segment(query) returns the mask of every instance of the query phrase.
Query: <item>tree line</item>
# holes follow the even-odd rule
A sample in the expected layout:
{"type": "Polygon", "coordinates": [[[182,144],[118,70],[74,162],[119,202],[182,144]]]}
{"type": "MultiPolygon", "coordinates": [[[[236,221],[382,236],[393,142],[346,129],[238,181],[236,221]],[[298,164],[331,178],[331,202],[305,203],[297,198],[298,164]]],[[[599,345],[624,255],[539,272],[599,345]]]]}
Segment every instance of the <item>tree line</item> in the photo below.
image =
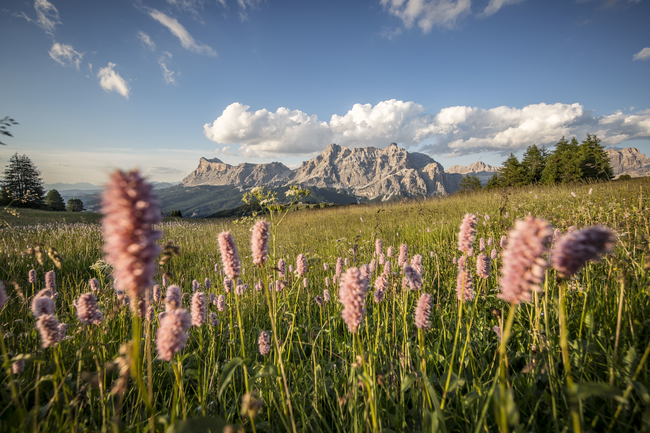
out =
{"type": "Polygon", "coordinates": [[[0,204],[24,208],[31,208],[55,211],[59,211],[80,212],[84,210],[84,205],[81,199],[75,198],[69,199],[66,204],[63,198],[56,189],[52,189],[45,195],[42,178],[34,163],[25,155],[19,155],[16,153],[10,158],[9,163],[4,171],[1,183],[2,189],[0,199],[0,204]]]}
{"type": "MultiPolygon", "coordinates": [[[[502,164],[502,166],[488,181],[486,188],[518,187],[533,184],[542,184],[546,185],[565,184],[590,180],[611,180],[614,176],[610,161],[603,145],[596,135],[587,134],[586,139],[579,143],[574,136],[569,142],[564,136],[556,145],[554,150],[550,151],[543,146],[532,145],[528,147],[520,161],[512,152],[502,164]]],[[[471,191],[483,188],[477,175],[468,175],[461,180],[460,191],[471,191]]]]}

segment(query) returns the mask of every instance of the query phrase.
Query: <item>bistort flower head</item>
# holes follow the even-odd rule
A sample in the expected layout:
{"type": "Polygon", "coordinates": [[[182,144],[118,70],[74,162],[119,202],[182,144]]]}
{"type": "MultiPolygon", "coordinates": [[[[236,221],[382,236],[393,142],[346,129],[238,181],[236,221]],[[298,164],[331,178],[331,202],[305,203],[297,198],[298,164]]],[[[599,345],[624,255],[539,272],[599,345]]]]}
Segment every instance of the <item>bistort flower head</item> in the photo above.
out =
{"type": "Polygon", "coordinates": [[[408,284],[411,290],[417,290],[421,289],[422,285],[422,278],[420,273],[416,269],[408,264],[404,266],[404,274],[408,281],[408,284]]]}
{"type": "Polygon", "coordinates": [[[259,336],[258,343],[259,353],[263,356],[265,356],[269,354],[271,350],[271,339],[269,333],[265,331],[262,331],[259,336]]]}
{"type": "Polygon", "coordinates": [[[269,229],[268,224],[265,220],[260,220],[255,223],[253,228],[251,240],[251,247],[253,262],[256,265],[263,265],[266,261],[268,257],[268,241],[269,229]]]}
{"type": "Polygon", "coordinates": [[[161,213],[152,188],[140,175],[136,170],[127,173],[117,170],[110,177],[102,198],[102,212],[104,216],[102,223],[105,242],[104,249],[107,261],[113,266],[114,274],[118,288],[126,291],[131,299],[133,312],[138,314],[137,303],[139,299],[144,298],[145,292],[152,284],[152,278],[156,271],[156,258],[160,250],[156,242],[162,234],[154,228],[154,224],[160,221],[161,213]]]}
{"type": "Polygon", "coordinates": [[[514,305],[524,302],[531,302],[531,291],[541,291],[540,286],[543,282],[548,263],[542,256],[548,252],[548,248],[553,232],[547,221],[529,216],[524,220],[516,220],[514,228],[509,232],[508,243],[502,254],[501,276],[499,283],[501,287],[501,293],[497,296],[501,299],[514,305]]]}
{"type": "Polygon", "coordinates": [[[490,274],[490,258],[485,255],[486,254],[481,253],[477,258],[477,272],[478,276],[484,279],[488,278],[490,274]]]}
{"type": "Polygon", "coordinates": [[[465,254],[470,255],[470,250],[475,239],[475,235],[476,227],[478,221],[476,216],[469,213],[465,215],[461,224],[458,236],[458,249],[465,254]]]}
{"type": "Polygon", "coordinates": [[[400,247],[400,253],[398,259],[398,265],[401,267],[407,264],[408,262],[408,248],[406,244],[401,244],[400,247]]]}
{"type": "Polygon", "coordinates": [[[344,308],[342,313],[342,317],[348,328],[351,333],[355,333],[362,322],[365,312],[365,299],[368,282],[362,275],[360,270],[355,267],[351,267],[343,274],[339,290],[339,301],[343,304],[344,308]]]}
{"type": "Polygon", "coordinates": [[[553,248],[551,256],[553,267],[564,277],[568,277],[576,273],[589,261],[596,261],[601,254],[607,254],[611,252],[616,241],[616,237],[613,231],[607,227],[599,226],[594,226],[578,231],[574,231],[560,238],[553,248]]]}
{"type": "Polygon", "coordinates": [[[456,288],[457,298],[462,301],[470,301],[474,299],[475,293],[473,289],[473,285],[472,278],[470,271],[460,268],[457,278],[457,284],[456,288]]]}
{"type": "Polygon", "coordinates": [[[182,299],[182,294],[179,286],[176,285],[172,285],[168,287],[167,286],[165,300],[166,307],[166,311],[173,310],[177,309],[181,307],[182,299]]]}
{"type": "Polygon", "coordinates": [[[52,314],[42,314],[38,319],[36,325],[40,335],[42,343],[42,347],[45,348],[51,347],[55,345],[60,341],[59,324],[58,319],[52,314]]]}
{"type": "Polygon", "coordinates": [[[77,317],[82,324],[87,325],[100,324],[103,319],[102,313],[98,310],[97,299],[93,293],[87,293],[80,296],[77,302],[77,317]]]}
{"type": "Polygon", "coordinates": [[[303,276],[306,274],[307,270],[307,261],[304,255],[303,254],[299,254],[296,259],[296,272],[299,276],[303,276]]]}
{"type": "Polygon", "coordinates": [[[54,271],[48,271],[45,275],[45,280],[46,288],[51,290],[54,294],[56,291],[56,276],[54,271]]]}
{"type": "Polygon", "coordinates": [[[31,305],[31,309],[34,316],[36,319],[42,315],[49,315],[54,314],[55,308],[54,301],[50,297],[50,293],[49,289],[44,289],[37,293],[37,294],[32,301],[31,305]]]}
{"type": "Polygon", "coordinates": [[[35,284],[37,279],[35,269],[31,269],[28,273],[28,282],[31,284],[35,284]]]}
{"type": "Polygon", "coordinates": [[[431,311],[431,304],[432,300],[431,295],[424,293],[419,298],[415,312],[415,324],[418,329],[426,329],[430,327],[430,323],[429,319],[431,311]]]}
{"type": "Polygon", "coordinates": [[[160,327],[157,332],[156,345],[159,358],[169,362],[176,353],[184,348],[188,338],[187,331],[191,324],[191,318],[185,309],[177,309],[166,312],[168,313],[160,320],[160,327]]]}
{"type": "Polygon", "coordinates": [[[203,292],[195,292],[192,298],[191,307],[191,322],[193,326],[199,327],[206,321],[207,309],[207,305],[205,295],[203,292]]]}
{"type": "Polygon", "coordinates": [[[239,276],[241,271],[241,263],[234,240],[230,232],[223,232],[219,234],[218,239],[223,267],[226,275],[232,280],[239,276]]]}

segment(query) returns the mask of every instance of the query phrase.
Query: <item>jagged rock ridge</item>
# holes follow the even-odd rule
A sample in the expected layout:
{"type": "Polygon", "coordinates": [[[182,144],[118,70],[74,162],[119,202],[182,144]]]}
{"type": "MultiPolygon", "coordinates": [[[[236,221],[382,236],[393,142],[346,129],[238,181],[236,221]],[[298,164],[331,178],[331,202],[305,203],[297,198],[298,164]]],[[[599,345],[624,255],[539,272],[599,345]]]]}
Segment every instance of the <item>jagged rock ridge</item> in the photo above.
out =
{"type": "Polygon", "coordinates": [[[631,147],[619,150],[617,149],[606,149],[615,176],[619,176],[623,174],[628,174],[633,177],[641,177],[650,175],[650,158],[643,154],[636,148],[631,147]]]}
{"type": "Polygon", "coordinates": [[[454,177],[459,183],[463,176],[473,174],[477,176],[483,185],[487,184],[488,180],[497,172],[499,171],[500,167],[491,166],[481,161],[477,161],[466,166],[455,165],[446,170],[445,173],[463,175],[460,177],[454,177]]]}
{"type": "MultiPolygon", "coordinates": [[[[292,171],[281,163],[259,164],[251,164],[245,163],[235,166],[224,164],[221,160],[201,158],[198,168],[180,183],[185,186],[208,185],[231,185],[243,188],[258,186],[276,187],[297,184],[303,186],[340,189],[357,196],[372,200],[378,198],[385,200],[397,195],[410,197],[415,196],[430,196],[451,193],[458,187],[449,188],[444,169],[440,164],[428,156],[420,153],[410,153],[394,144],[384,149],[379,149],[372,147],[351,149],[334,144],[329,145],[320,155],[305,162],[297,169],[292,171]]],[[[450,185],[457,185],[455,178],[450,185]]]]}

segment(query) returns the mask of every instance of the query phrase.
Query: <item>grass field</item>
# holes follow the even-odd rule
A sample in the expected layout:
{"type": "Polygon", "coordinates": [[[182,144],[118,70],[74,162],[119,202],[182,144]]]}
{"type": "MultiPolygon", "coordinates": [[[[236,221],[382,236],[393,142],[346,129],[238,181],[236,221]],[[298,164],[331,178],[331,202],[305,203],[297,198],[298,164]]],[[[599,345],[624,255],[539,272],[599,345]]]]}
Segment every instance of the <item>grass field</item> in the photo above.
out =
{"type": "Polygon", "coordinates": [[[9,227],[1,228],[0,274],[9,298],[0,315],[4,367],[0,377],[0,431],[155,431],[222,432],[227,423],[235,431],[321,431],[562,432],[566,431],[629,432],[650,430],[650,370],[646,359],[650,352],[649,207],[650,183],[647,178],[607,183],[497,191],[382,205],[361,205],[290,213],[272,228],[268,262],[262,270],[251,263],[251,220],[182,220],[159,223],[161,246],[171,240],[181,252],[157,268],[156,282],[161,285],[163,271],[183,290],[182,307],[190,311],[193,279],[201,283],[200,292],[225,296],[224,312],[210,302],[208,309],[219,321],[189,328],[187,344],[170,362],[156,356],[157,333],[165,303],[151,303],[156,313],[152,321],[136,319],[114,289],[109,266],[101,263],[103,238],[97,215],[22,211],[18,221],[7,216],[9,227]],[[516,308],[498,298],[501,258],[500,238],[528,214],[544,219],[562,232],[602,224],[617,231],[615,250],[600,261],[588,264],[567,283],[550,267],[541,291],[516,308]],[[376,238],[394,249],[387,289],[381,302],[375,302],[373,285],[384,269],[381,265],[370,275],[363,322],[353,334],[342,320],[337,286],[333,282],[338,257],[348,260],[345,270],[374,260],[376,238]],[[53,269],[56,275],[55,317],[68,328],[64,339],[45,350],[30,309],[34,294],[45,287],[44,273],[53,269]],[[456,295],[459,224],[467,212],[478,215],[473,256],[466,258],[477,297],[461,303],[456,295]],[[243,262],[241,280],[250,287],[241,294],[226,293],[217,238],[222,231],[231,231],[243,262]],[[91,277],[100,281],[97,297],[103,321],[86,326],[79,321],[74,301],[88,291],[91,277]],[[422,289],[402,289],[402,271],[397,262],[401,243],[408,246],[408,256],[422,255],[422,289]],[[254,286],[261,278],[263,287],[280,279],[276,265],[281,257],[295,268],[298,254],[307,257],[306,281],[287,270],[283,291],[257,291],[254,286]],[[476,263],[480,237],[498,251],[487,280],[477,276],[476,263]],[[417,329],[413,312],[423,292],[432,296],[429,328],[417,329]],[[60,256],[60,269],[46,253],[40,259],[25,252],[38,245],[44,251],[53,246],[60,256]],[[261,331],[273,331],[270,354],[262,356],[257,349],[261,331]],[[37,283],[28,284],[28,271],[36,270],[37,283]],[[328,289],[330,302],[315,302],[328,289]],[[503,353],[495,327],[504,334],[503,353]],[[560,327],[560,315],[566,309],[566,319],[560,327]],[[11,368],[23,360],[23,371],[11,368]],[[253,396],[242,407],[244,394],[253,396]]]}

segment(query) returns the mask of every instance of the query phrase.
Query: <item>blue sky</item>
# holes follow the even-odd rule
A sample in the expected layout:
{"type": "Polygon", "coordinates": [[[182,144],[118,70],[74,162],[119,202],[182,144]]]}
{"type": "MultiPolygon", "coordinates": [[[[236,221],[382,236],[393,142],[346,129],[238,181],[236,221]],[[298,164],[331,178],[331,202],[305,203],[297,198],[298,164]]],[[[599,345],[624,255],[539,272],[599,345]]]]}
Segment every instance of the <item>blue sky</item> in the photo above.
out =
{"type": "Polygon", "coordinates": [[[228,163],[281,161],[292,167],[322,151],[332,141],[348,147],[385,147],[394,141],[412,151],[426,152],[446,167],[480,160],[496,166],[512,151],[519,155],[530,144],[551,146],[563,136],[581,138],[595,132],[607,146],[634,146],[650,156],[650,3],[646,0],[387,0],[350,1],[196,0],[85,2],[56,0],[7,1],[0,6],[0,36],[2,43],[0,117],[11,116],[21,124],[11,127],[14,137],[1,139],[0,164],[5,165],[12,153],[28,154],[41,171],[44,182],[86,182],[101,184],[113,168],[139,168],[154,181],[178,181],[196,167],[199,157],[218,158],[228,163]]]}

